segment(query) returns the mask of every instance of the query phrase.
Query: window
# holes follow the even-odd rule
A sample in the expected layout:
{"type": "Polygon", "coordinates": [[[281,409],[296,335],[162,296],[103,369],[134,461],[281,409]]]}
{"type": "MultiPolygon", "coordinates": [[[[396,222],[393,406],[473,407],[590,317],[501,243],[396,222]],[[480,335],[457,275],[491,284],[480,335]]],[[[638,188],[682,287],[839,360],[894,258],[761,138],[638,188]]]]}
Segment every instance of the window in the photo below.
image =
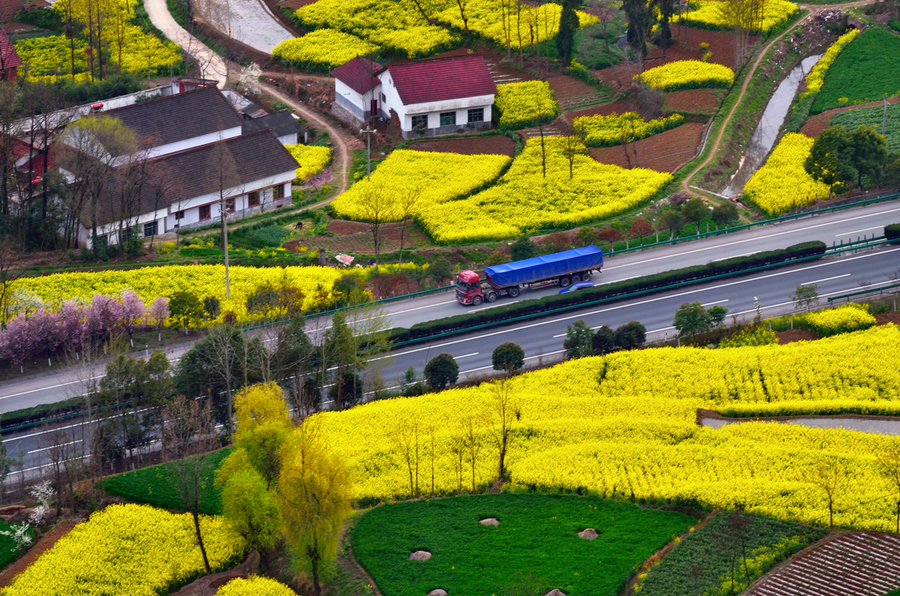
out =
{"type": "Polygon", "coordinates": [[[234,198],[230,198],[225,200],[225,207],[226,213],[231,214],[235,213],[235,200],[234,198]]]}
{"type": "Polygon", "coordinates": [[[254,191],[249,193],[248,194],[248,207],[255,207],[260,205],[260,195],[259,191],[254,191]]]}
{"type": "Polygon", "coordinates": [[[381,97],[382,104],[386,103],[386,97],[382,92],[381,97]]]}
{"type": "Polygon", "coordinates": [[[440,114],[440,126],[455,125],[456,123],[456,112],[445,112],[440,114]]]}
{"type": "Polygon", "coordinates": [[[201,221],[211,219],[211,205],[204,205],[199,207],[199,218],[201,221]]]}
{"type": "Polygon", "coordinates": [[[143,227],[143,237],[149,237],[154,236],[158,234],[158,222],[154,220],[155,221],[145,223],[143,227]]]}
{"type": "Polygon", "coordinates": [[[428,127],[428,115],[419,115],[417,116],[412,116],[412,128],[417,131],[424,132],[428,127]]]}
{"type": "Polygon", "coordinates": [[[477,108],[473,109],[468,109],[468,123],[480,122],[484,122],[484,108],[477,108]]]}
{"type": "Polygon", "coordinates": [[[185,216],[185,211],[181,210],[183,211],[177,211],[175,214],[175,218],[176,220],[180,220],[184,218],[185,216]]]}
{"type": "Polygon", "coordinates": [[[284,185],[277,185],[272,187],[273,197],[273,201],[280,200],[284,198],[284,185]]]}

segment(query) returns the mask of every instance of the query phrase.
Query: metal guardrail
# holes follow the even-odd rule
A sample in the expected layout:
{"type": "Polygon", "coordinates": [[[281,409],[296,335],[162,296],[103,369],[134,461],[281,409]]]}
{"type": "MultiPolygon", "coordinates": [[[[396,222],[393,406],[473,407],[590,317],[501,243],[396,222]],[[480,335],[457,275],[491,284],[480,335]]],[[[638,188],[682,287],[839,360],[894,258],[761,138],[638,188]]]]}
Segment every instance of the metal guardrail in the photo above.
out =
{"type": "Polygon", "coordinates": [[[848,300],[852,297],[869,294],[878,293],[882,296],[885,290],[897,289],[900,290],[900,282],[893,284],[869,289],[827,298],[829,304],[837,300],[846,299],[848,300]]]}

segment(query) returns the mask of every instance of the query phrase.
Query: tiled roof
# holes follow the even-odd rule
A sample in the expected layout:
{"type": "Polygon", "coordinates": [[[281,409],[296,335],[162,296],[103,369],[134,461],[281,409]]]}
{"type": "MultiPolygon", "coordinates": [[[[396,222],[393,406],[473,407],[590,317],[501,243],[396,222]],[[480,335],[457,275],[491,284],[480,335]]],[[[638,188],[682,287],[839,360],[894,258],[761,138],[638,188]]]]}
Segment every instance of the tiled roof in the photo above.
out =
{"type": "Polygon", "coordinates": [[[184,140],[230,128],[241,126],[243,121],[221,92],[216,87],[206,87],[195,90],[155,99],[117,109],[105,111],[104,115],[118,118],[127,126],[136,132],[139,142],[159,146],[184,140]]]}
{"type": "Polygon", "coordinates": [[[242,134],[247,134],[263,130],[270,129],[278,137],[301,132],[301,128],[294,117],[287,111],[281,111],[243,122],[242,129],[242,134]]]}
{"type": "Polygon", "coordinates": [[[16,68],[22,65],[22,61],[16,51],[14,46],[2,29],[0,29],[0,70],[16,68]]]}
{"type": "Polygon", "coordinates": [[[477,55],[465,56],[435,60],[429,60],[400,64],[394,64],[387,67],[404,105],[408,105],[496,94],[497,89],[482,56],[477,55]]]}
{"type": "MultiPolygon", "coordinates": [[[[185,202],[191,199],[218,191],[217,177],[211,173],[216,168],[215,147],[215,143],[152,160],[150,167],[151,183],[143,186],[140,200],[132,216],[138,215],[185,202]]],[[[297,162],[270,131],[262,131],[257,133],[235,137],[224,141],[234,160],[234,174],[229,173],[228,186],[242,186],[272,176],[295,170],[298,166],[297,162]]],[[[101,226],[118,221],[121,217],[116,191],[118,182],[106,186],[99,205],[97,226],[101,226]]],[[[82,224],[90,228],[90,222],[82,219],[82,224]]],[[[245,192],[257,189],[246,187],[245,192]]]]}
{"type": "Polygon", "coordinates": [[[384,71],[384,67],[377,63],[362,57],[358,56],[343,65],[332,71],[331,75],[348,85],[352,89],[358,93],[363,94],[371,90],[380,84],[380,80],[376,76],[384,71]]]}

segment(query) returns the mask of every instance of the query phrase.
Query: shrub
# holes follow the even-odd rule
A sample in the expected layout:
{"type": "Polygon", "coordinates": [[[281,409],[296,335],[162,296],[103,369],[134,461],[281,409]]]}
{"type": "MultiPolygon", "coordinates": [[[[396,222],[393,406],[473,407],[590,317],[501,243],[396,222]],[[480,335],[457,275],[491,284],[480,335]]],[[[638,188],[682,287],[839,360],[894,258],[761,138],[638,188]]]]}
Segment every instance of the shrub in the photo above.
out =
{"type": "Polygon", "coordinates": [[[459,368],[453,356],[448,353],[441,353],[430,360],[425,366],[424,373],[426,379],[430,387],[434,390],[441,390],[449,384],[453,384],[458,380],[459,368]]]}
{"type": "Polygon", "coordinates": [[[518,261],[535,257],[537,253],[537,245],[529,238],[523,237],[515,241],[511,246],[511,257],[513,261],[518,261]]]}
{"type": "Polygon", "coordinates": [[[703,88],[728,88],[734,83],[734,72],[726,66],[694,60],[683,60],[673,62],[652,68],[634,77],[648,86],[666,91],[703,88]]]}
{"type": "Polygon", "coordinates": [[[727,348],[766,345],[779,343],[774,331],[765,326],[760,325],[748,328],[721,341],[718,346],[720,348],[727,348]]]}
{"type": "Polygon", "coordinates": [[[509,374],[516,372],[524,366],[524,351],[518,344],[511,342],[506,342],[496,347],[492,354],[492,365],[494,370],[503,371],[509,374]]]}
{"type": "Polygon", "coordinates": [[[891,240],[900,240],[900,224],[890,224],[885,226],[884,233],[886,239],[891,240]]]}
{"type": "Polygon", "coordinates": [[[876,324],[875,317],[869,313],[867,306],[850,303],[842,307],[807,313],[804,318],[806,322],[820,337],[824,337],[866,329],[876,324]]]}
{"type": "Polygon", "coordinates": [[[321,172],[332,161],[332,151],[330,147],[298,144],[297,144],[295,145],[289,145],[285,147],[297,161],[300,164],[296,171],[297,180],[304,181],[321,172]]]}

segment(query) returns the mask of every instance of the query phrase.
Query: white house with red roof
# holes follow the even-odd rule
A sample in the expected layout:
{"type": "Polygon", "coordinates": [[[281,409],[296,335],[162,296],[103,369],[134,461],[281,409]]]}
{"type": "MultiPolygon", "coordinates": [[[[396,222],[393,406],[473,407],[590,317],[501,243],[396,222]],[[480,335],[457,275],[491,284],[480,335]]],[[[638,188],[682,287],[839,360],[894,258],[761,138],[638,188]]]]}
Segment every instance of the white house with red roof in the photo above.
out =
{"type": "Polygon", "coordinates": [[[497,89],[483,58],[478,55],[467,55],[382,66],[365,58],[357,57],[334,71],[336,99],[333,113],[359,127],[373,116],[397,121],[404,137],[423,135],[446,134],[490,127],[492,106],[497,89]]]}

